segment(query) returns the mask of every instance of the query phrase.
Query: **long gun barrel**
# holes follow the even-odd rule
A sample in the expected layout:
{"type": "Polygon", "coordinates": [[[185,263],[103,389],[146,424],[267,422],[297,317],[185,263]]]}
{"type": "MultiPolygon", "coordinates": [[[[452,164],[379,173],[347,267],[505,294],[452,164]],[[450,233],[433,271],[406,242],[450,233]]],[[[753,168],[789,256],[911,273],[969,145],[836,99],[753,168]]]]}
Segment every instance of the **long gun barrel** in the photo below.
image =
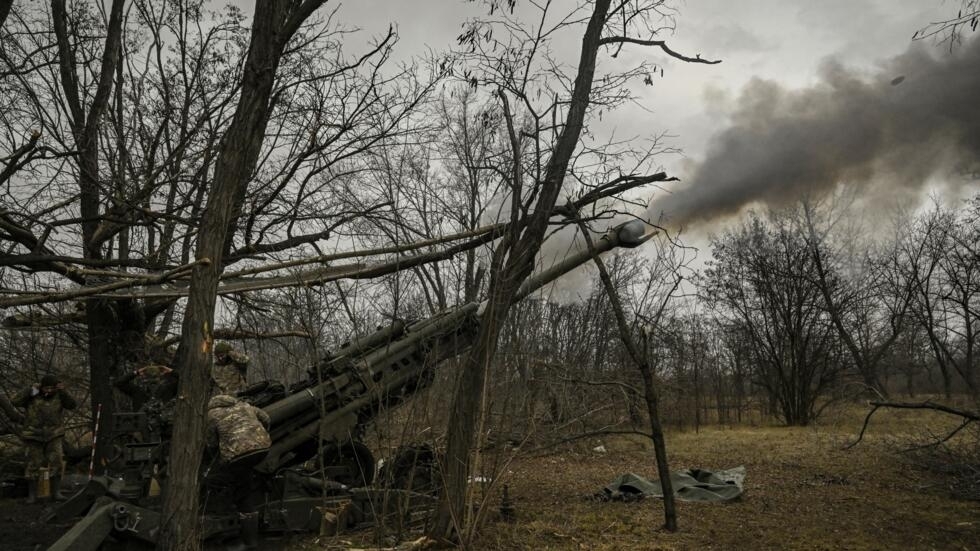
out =
{"type": "MultiPolygon", "coordinates": [[[[333,355],[320,366],[321,377],[315,383],[264,407],[271,420],[272,449],[258,470],[273,472],[285,466],[304,461],[316,453],[316,440],[344,440],[369,421],[382,406],[395,404],[430,383],[432,378],[431,367],[463,352],[472,345],[478,329],[483,303],[471,302],[410,325],[399,322],[352,343],[333,355]]],[[[593,251],[581,251],[527,280],[518,291],[515,300],[520,300],[591,259],[594,254],[600,254],[618,247],[635,247],[650,239],[641,221],[633,221],[613,228],[595,243],[593,251]]]]}

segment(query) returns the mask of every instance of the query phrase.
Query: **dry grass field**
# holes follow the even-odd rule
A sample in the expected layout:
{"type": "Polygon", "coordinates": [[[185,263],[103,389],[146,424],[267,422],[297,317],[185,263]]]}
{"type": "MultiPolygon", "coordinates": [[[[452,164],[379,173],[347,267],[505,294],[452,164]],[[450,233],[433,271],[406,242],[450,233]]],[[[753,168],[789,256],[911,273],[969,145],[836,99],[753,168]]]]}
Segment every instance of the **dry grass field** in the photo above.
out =
{"type": "MultiPolygon", "coordinates": [[[[863,443],[847,451],[840,449],[857,434],[866,411],[858,405],[827,413],[819,424],[808,428],[772,426],[718,428],[667,434],[672,468],[697,467],[715,469],[746,465],[746,492],[740,500],[729,504],[679,503],[680,531],[671,534],[658,529],[662,523],[663,507],[659,499],[631,503],[591,501],[587,498],[624,471],[655,477],[649,448],[640,440],[620,439],[605,441],[606,453],[594,453],[588,445],[539,457],[514,459],[505,475],[518,515],[515,523],[487,522],[473,546],[474,550],[516,549],[555,550],[844,549],[980,549],[980,502],[952,498],[945,479],[912,463],[895,451],[913,440],[925,438],[927,430],[938,431],[957,426],[958,420],[931,412],[882,410],[875,414],[863,443]]],[[[342,538],[298,543],[294,549],[368,547],[367,534],[351,534],[342,538]]],[[[488,503],[498,504],[495,495],[488,503]]]]}
{"type": "MultiPolygon", "coordinates": [[[[500,484],[485,501],[493,507],[472,547],[473,551],[508,549],[551,550],[644,550],[867,549],[980,550],[980,502],[951,497],[948,478],[920,467],[895,450],[956,426],[959,420],[931,412],[881,409],[874,418],[863,443],[847,451],[840,449],[856,436],[867,409],[854,405],[826,413],[816,425],[805,428],[768,425],[703,428],[699,431],[676,431],[667,433],[672,468],[720,469],[743,465],[747,468],[746,492],[740,500],[727,504],[679,503],[679,531],[671,534],[660,530],[663,512],[660,500],[633,502],[597,502],[587,499],[621,473],[631,472],[655,478],[651,449],[641,438],[605,439],[606,453],[593,452],[595,441],[554,450],[546,455],[513,457],[499,482],[508,484],[516,510],[516,522],[506,523],[496,518],[500,484]]],[[[42,506],[25,507],[20,500],[0,500],[0,549],[43,549],[68,527],[38,524],[42,506]]],[[[265,548],[291,551],[375,549],[370,531],[330,538],[294,537],[287,541],[269,542],[265,548]]],[[[958,440],[976,442],[976,431],[958,440]]]]}

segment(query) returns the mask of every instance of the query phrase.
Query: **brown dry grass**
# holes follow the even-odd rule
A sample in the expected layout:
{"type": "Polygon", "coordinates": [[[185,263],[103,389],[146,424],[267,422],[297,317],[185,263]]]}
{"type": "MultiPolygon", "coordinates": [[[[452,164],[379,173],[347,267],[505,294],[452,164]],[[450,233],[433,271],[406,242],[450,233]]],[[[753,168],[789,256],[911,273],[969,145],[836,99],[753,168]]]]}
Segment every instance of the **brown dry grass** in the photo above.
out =
{"type": "MultiPolygon", "coordinates": [[[[622,438],[604,442],[608,453],[598,454],[584,446],[541,457],[515,459],[505,476],[518,512],[515,524],[489,521],[472,547],[476,551],[503,549],[572,550],[827,549],[980,549],[980,503],[952,499],[934,474],[917,469],[895,453],[895,443],[923,437],[927,429],[938,431],[957,424],[956,419],[923,411],[878,411],[862,444],[846,452],[840,448],[857,434],[866,409],[853,405],[827,414],[820,425],[806,428],[773,426],[711,428],[667,435],[672,469],[689,467],[726,468],[742,465],[747,467],[746,493],[740,501],[728,504],[679,503],[679,533],[662,532],[663,505],[658,499],[632,503],[598,503],[584,499],[622,473],[629,472],[655,477],[651,451],[643,441],[622,438]]],[[[356,533],[344,539],[358,541],[356,533]]]]}

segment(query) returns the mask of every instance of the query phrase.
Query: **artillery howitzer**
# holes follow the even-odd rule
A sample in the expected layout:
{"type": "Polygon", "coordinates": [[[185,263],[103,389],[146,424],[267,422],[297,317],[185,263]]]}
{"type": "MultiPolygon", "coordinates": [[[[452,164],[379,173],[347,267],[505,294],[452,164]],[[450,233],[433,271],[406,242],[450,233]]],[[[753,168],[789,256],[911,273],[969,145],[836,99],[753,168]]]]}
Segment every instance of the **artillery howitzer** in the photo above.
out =
{"type": "MultiPolygon", "coordinates": [[[[395,504],[400,513],[433,501],[438,482],[435,452],[425,447],[404,448],[385,467],[379,484],[374,484],[375,461],[368,447],[358,441],[365,426],[384,408],[396,405],[432,383],[434,366],[465,351],[474,342],[480,322],[481,304],[474,301],[414,323],[399,321],[363,338],[355,339],[324,359],[301,381],[288,389],[277,383],[260,383],[243,392],[240,396],[269,414],[272,445],[266,458],[256,468],[263,484],[254,491],[261,493],[260,515],[263,532],[280,533],[319,529],[326,510],[335,507],[337,528],[371,522],[395,504]]],[[[64,521],[88,511],[87,515],[54,544],[49,550],[96,550],[107,540],[155,542],[160,526],[159,498],[153,487],[166,484],[166,460],[169,454],[170,410],[164,403],[152,402],[140,412],[114,414],[112,436],[116,453],[109,465],[114,476],[97,476],[56,511],[52,517],[64,521]]],[[[229,496],[208,495],[204,502],[203,536],[205,540],[238,534],[238,518],[229,496]]],[[[598,254],[619,247],[636,247],[647,239],[641,222],[631,222],[612,229],[594,244],[598,254]]],[[[589,251],[583,251],[528,280],[517,293],[518,300],[591,259],[589,251]]]]}

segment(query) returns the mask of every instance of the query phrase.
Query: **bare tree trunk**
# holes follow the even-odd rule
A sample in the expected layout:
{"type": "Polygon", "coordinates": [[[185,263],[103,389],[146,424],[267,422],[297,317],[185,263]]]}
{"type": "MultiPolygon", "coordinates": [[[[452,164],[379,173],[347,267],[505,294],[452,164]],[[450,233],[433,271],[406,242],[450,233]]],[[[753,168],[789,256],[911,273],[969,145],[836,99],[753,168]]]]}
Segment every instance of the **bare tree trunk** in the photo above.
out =
{"type": "Polygon", "coordinates": [[[653,441],[658,472],[664,495],[665,529],[672,532],[677,531],[678,527],[675,500],[669,469],[666,447],[662,424],[659,418],[659,400],[650,366],[646,361],[639,361],[636,365],[641,374],[644,385],[644,395],[648,410],[651,426],[651,436],[653,441]]]}
{"type": "MultiPolygon", "coordinates": [[[[77,62],[68,31],[68,17],[65,0],[52,0],[51,13],[58,51],[59,71],[61,86],[70,113],[72,134],[77,148],[78,180],[82,236],[83,258],[97,260],[102,258],[102,242],[98,236],[100,221],[100,194],[98,134],[100,122],[108,107],[116,66],[119,62],[121,46],[121,35],[124,0],[114,0],[111,7],[104,49],[95,93],[86,113],[78,85],[77,62]]],[[[110,380],[117,370],[120,350],[122,335],[127,329],[126,320],[129,316],[120,316],[109,300],[88,300],[86,304],[86,319],[88,335],[88,357],[90,372],[92,419],[96,418],[95,411],[100,407],[106,428],[110,423],[116,406],[110,380]]],[[[103,438],[96,452],[99,466],[108,451],[108,440],[103,438]]]]}
{"type": "Polygon", "coordinates": [[[702,398],[701,393],[700,368],[700,362],[698,356],[698,352],[696,348],[699,344],[694,341],[697,333],[694,331],[691,336],[692,338],[691,342],[692,346],[691,355],[692,361],[691,365],[693,385],[694,401],[695,433],[699,433],[700,428],[702,424],[701,407],[702,398]]]}
{"type": "Polygon", "coordinates": [[[644,386],[644,395],[651,426],[651,437],[653,441],[658,473],[664,495],[665,529],[672,532],[678,529],[675,499],[671,481],[664,435],[659,415],[659,398],[653,377],[652,369],[647,360],[647,356],[639,350],[632,336],[620,298],[602,259],[594,251],[593,242],[586,226],[581,222],[579,226],[589,249],[593,251],[593,258],[612,308],[623,344],[640,373],[644,386]]]}
{"type": "Polygon", "coordinates": [[[219,276],[223,270],[222,260],[233,235],[233,222],[240,216],[245,190],[257,163],[272,105],[271,100],[274,81],[284,47],[298,27],[324,0],[306,0],[299,6],[288,0],[259,0],[256,4],[249,50],[243,73],[242,89],[234,117],[219,147],[211,191],[204,211],[196,249],[196,259],[209,261],[195,267],[191,277],[189,297],[183,322],[181,343],[178,352],[177,367],[180,377],[169,466],[169,477],[163,500],[163,524],[156,548],[163,550],[196,550],[202,548],[199,521],[199,472],[204,446],[207,395],[212,355],[214,314],[219,276]]]}
{"type": "MultiPolygon", "coordinates": [[[[858,343],[844,324],[842,307],[834,296],[824,261],[824,253],[822,249],[822,240],[818,238],[813,219],[813,210],[810,204],[804,201],[803,206],[811,252],[818,277],[816,283],[824,300],[827,311],[830,315],[831,320],[860,374],[866,387],[881,397],[888,397],[887,387],[880,379],[878,369],[881,360],[894,341],[899,337],[902,324],[892,327],[891,335],[875,350],[862,350],[858,343]]],[[[905,309],[913,297],[909,291],[905,297],[905,305],[902,309],[902,317],[904,317],[905,309]]]]}
{"type": "MultiPolygon", "coordinates": [[[[447,437],[446,465],[444,471],[444,491],[431,532],[433,537],[452,540],[463,532],[467,489],[471,465],[471,451],[475,439],[474,428],[483,404],[481,397],[486,380],[486,368],[496,350],[499,333],[520,284],[530,275],[572,156],[581,134],[592,88],[597,54],[610,0],[597,0],[583,38],[581,54],[565,127],[558,139],[553,153],[548,162],[540,193],[522,235],[518,226],[514,225],[513,233],[507,235],[495,251],[490,276],[488,306],[483,314],[477,341],[464,360],[458,389],[453,399],[447,437]]],[[[515,163],[521,153],[514,148],[515,163]]]]}

